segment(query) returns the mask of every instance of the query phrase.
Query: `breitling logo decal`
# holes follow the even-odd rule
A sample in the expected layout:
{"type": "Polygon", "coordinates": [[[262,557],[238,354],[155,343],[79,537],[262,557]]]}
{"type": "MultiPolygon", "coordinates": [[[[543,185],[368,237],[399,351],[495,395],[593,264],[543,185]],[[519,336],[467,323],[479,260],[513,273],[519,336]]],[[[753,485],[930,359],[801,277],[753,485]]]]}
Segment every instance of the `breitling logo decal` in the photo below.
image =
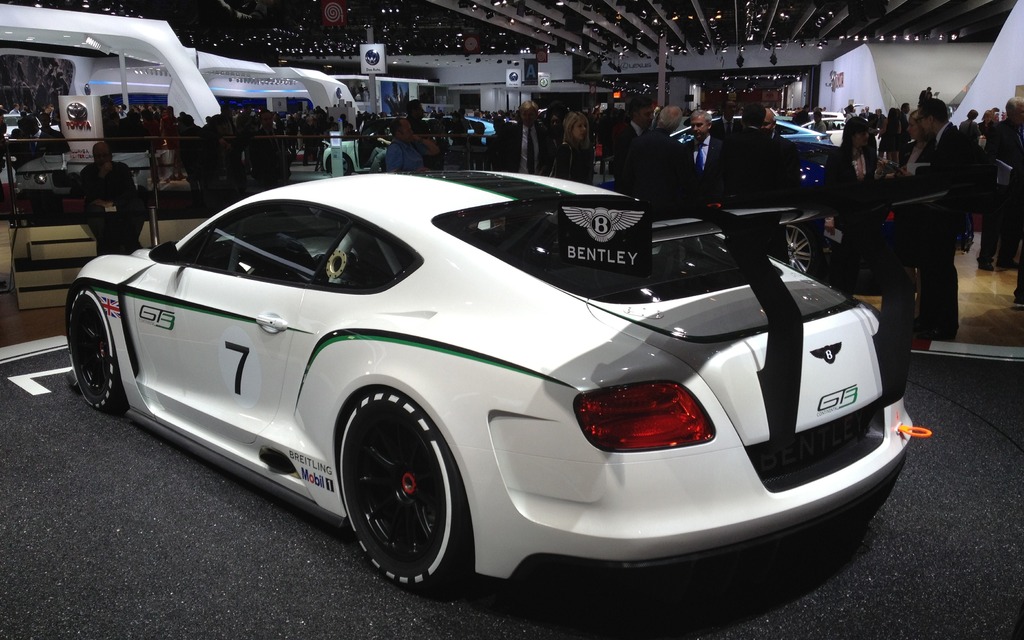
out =
{"type": "Polygon", "coordinates": [[[840,342],[810,351],[811,355],[817,358],[823,359],[826,363],[831,364],[834,362],[837,355],[841,349],[842,345],[840,342]]]}
{"type": "Polygon", "coordinates": [[[643,218],[644,213],[640,211],[633,211],[609,209],[602,207],[593,208],[571,207],[567,206],[563,208],[567,217],[576,224],[586,229],[588,233],[594,240],[604,243],[609,241],[615,236],[616,232],[626,230],[633,226],[643,218]]]}

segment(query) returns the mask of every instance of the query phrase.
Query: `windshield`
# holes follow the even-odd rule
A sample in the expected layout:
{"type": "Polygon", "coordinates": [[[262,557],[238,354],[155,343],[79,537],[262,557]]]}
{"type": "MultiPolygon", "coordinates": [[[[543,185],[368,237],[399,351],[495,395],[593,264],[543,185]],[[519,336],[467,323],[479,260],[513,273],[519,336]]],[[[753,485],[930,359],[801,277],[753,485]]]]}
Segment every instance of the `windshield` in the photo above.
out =
{"type": "Polygon", "coordinates": [[[745,281],[718,235],[704,235],[653,243],[651,249],[652,267],[650,276],[640,277],[610,272],[563,262],[560,257],[557,201],[539,202],[521,202],[512,208],[507,205],[446,216],[437,221],[437,225],[459,238],[550,284],[585,298],[607,303],[632,304],[671,300],[742,286],[745,281]]]}

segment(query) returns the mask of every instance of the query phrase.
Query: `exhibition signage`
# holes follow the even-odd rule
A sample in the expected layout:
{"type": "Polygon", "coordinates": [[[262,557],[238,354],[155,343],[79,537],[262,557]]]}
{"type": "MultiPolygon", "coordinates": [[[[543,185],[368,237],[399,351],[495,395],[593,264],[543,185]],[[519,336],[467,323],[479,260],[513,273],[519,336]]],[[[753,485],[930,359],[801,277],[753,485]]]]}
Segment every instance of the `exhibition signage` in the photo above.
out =
{"type": "Polygon", "coordinates": [[[652,227],[650,217],[645,210],[625,210],[616,208],[622,204],[617,202],[608,207],[596,205],[591,200],[576,206],[572,203],[566,203],[559,208],[558,225],[562,261],[569,264],[642,277],[649,276],[651,272],[651,249],[652,227]]]}
{"type": "Polygon", "coordinates": [[[516,68],[506,68],[506,87],[522,87],[522,76],[520,70],[516,68]]]}
{"type": "Polygon", "coordinates": [[[386,73],[386,52],[384,44],[360,44],[361,74],[382,74],[386,73]]]}
{"type": "Polygon", "coordinates": [[[463,44],[463,49],[466,54],[479,54],[481,51],[481,45],[480,36],[477,34],[468,34],[464,37],[463,44]]]}
{"type": "Polygon", "coordinates": [[[58,105],[63,125],[62,132],[69,145],[69,163],[88,163],[92,161],[92,147],[97,140],[104,137],[100,100],[99,96],[84,95],[74,96],[63,96],[58,96],[58,105]]]}
{"type": "Polygon", "coordinates": [[[538,89],[546,91],[549,90],[551,82],[550,73],[546,72],[538,72],[538,89]]]}
{"type": "Polygon", "coordinates": [[[347,23],[347,15],[346,0],[321,0],[322,25],[326,27],[344,27],[347,23]]]}
{"type": "Polygon", "coordinates": [[[523,73],[522,84],[525,86],[538,86],[539,67],[537,58],[525,58],[523,62],[523,73]]]}

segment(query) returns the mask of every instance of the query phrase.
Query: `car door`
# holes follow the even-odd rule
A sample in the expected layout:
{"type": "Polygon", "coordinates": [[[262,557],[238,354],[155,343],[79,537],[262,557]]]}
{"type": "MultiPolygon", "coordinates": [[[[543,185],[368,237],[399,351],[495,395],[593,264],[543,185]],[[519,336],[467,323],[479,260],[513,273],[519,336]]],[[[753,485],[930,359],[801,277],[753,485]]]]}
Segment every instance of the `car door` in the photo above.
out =
{"type": "Polygon", "coordinates": [[[299,381],[290,367],[293,336],[309,332],[300,315],[303,298],[324,252],[335,243],[346,221],[309,206],[271,202],[252,205],[218,220],[182,250],[180,264],[157,264],[135,283],[126,296],[134,323],[140,363],[139,383],[152,408],[165,419],[206,432],[210,436],[250,443],[276,417],[284,394],[292,394],[299,381]]]}

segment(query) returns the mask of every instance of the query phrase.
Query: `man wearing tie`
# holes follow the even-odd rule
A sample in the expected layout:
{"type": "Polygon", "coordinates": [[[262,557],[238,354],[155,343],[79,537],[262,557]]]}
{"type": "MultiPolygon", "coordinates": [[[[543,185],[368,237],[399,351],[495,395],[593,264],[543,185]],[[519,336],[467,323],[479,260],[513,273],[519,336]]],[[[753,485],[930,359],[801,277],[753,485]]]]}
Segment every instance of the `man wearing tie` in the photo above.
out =
{"type": "MultiPolygon", "coordinates": [[[[953,340],[958,330],[958,277],[954,262],[956,236],[964,227],[965,212],[932,205],[927,213],[928,221],[918,238],[920,253],[920,310],[918,325],[921,330],[916,337],[928,340],[953,340]]],[[[919,124],[923,137],[933,141],[934,147],[929,168],[919,168],[916,174],[954,172],[963,166],[977,163],[980,150],[950,122],[946,104],[936,97],[923,100],[919,112],[921,116],[919,124]]]]}
{"type": "Polygon", "coordinates": [[[711,127],[710,135],[714,138],[722,140],[743,129],[742,123],[735,121],[737,106],[734,101],[727,101],[724,106],[721,120],[714,122],[711,127]]]}
{"type": "Polygon", "coordinates": [[[492,165],[496,170],[537,175],[550,175],[554,153],[554,145],[546,128],[538,121],[539,109],[538,105],[530,99],[522,103],[519,110],[519,122],[510,122],[502,126],[488,146],[492,153],[492,165]]]}
{"type": "Polygon", "coordinates": [[[720,160],[723,141],[710,136],[712,118],[705,110],[695,110],[690,117],[690,124],[694,139],[684,146],[694,159],[694,167],[697,178],[697,195],[704,199],[718,199],[724,194],[724,187],[720,160]]]}

